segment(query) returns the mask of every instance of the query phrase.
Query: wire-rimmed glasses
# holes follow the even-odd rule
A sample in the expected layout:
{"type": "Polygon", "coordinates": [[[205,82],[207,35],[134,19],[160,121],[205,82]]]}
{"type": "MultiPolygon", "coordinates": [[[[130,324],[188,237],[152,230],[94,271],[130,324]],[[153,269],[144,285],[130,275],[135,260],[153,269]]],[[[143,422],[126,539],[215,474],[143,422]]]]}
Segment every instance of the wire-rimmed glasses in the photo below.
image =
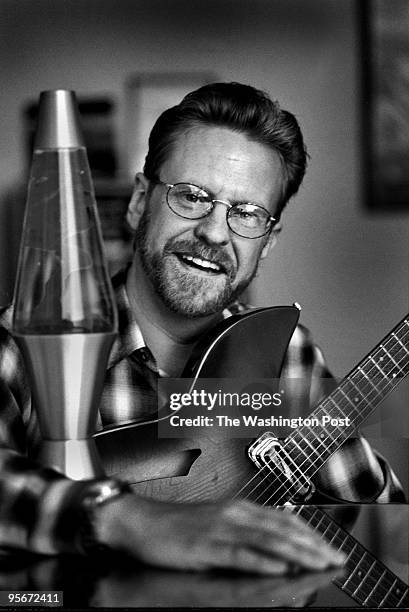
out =
{"type": "Polygon", "coordinates": [[[166,200],[169,207],[175,214],[183,218],[192,220],[203,218],[211,213],[216,203],[226,205],[226,221],[231,231],[242,237],[253,239],[262,237],[270,232],[276,220],[264,207],[250,202],[238,202],[233,204],[225,200],[215,199],[204,189],[193,184],[182,182],[172,184],[163,182],[155,179],[155,183],[164,185],[167,189],[166,200]]]}

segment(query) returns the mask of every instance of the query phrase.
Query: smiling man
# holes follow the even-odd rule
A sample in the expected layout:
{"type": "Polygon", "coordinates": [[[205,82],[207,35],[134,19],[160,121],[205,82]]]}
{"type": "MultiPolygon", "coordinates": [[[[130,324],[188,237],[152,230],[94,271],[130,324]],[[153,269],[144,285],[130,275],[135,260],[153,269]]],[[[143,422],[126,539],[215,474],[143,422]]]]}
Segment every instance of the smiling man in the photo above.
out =
{"type": "Polygon", "coordinates": [[[199,125],[186,130],[174,143],[170,154],[163,163],[158,174],[138,174],[128,213],[128,221],[135,230],[135,255],[127,280],[127,289],[133,311],[137,313],[146,339],[149,347],[161,342],[155,353],[159,367],[175,376],[179,374],[200,332],[210,327],[219,319],[224,308],[235,301],[253,279],[260,261],[266,256],[274,240],[274,226],[283,188],[283,174],[278,154],[265,145],[251,140],[245,135],[224,127],[199,125]],[[181,357],[175,362],[175,352],[181,357]]]}
{"type": "MultiPolygon", "coordinates": [[[[143,174],[138,172],[127,218],[135,233],[135,251],[130,267],[113,279],[119,310],[120,332],[110,357],[100,409],[100,427],[152,419],[157,407],[156,392],[159,376],[179,376],[196,341],[219,320],[246,308],[237,301],[275,242],[283,207],[298,189],[305,172],[306,154],[300,129],[294,117],[261,92],[247,85],[219,83],[201,88],[164,113],[153,127],[143,174]]],[[[148,563],[182,569],[226,568],[281,575],[292,569],[321,569],[342,563],[343,558],[297,517],[274,508],[265,508],[242,500],[190,505],[155,501],[134,495],[124,483],[110,478],[84,482],[72,482],[58,474],[34,464],[29,458],[38,443],[38,426],[24,372],[23,362],[10,334],[11,308],[1,313],[0,376],[1,425],[0,472],[0,545],[21,548],[43,553],[80,552],[90,554],[102,546],[137,558],[148,563]]],[[[403,501],[401,489],[388,465],[363,440],[355,439],[344,445],[326,464],[316,480],[317,490],[339,501],[403,501]]],[[[305,412],[324,392],[320,382],[329,375],[321,354],[304,328],[298,327],[290,341],[282,375],[307,381],[302,396],[293,396],[294,411],[305,412]]]]}
{"type": "Polygon", "coordinates": [[[137,174],[137,187],[129,210],[129,221],[137,232],[136,239],[137,259],[135,257],[133,279],[143,269],[155,293],[170,311],[186,317],[203,317],[218,313],[241,294],[255,275],[259,261],[267,255],[273,236],[274,217],[280,202],[283,185],[283,174],[278,154],[263,144],[249,140],[244,134],[234,132],[226,127],[194,127],[178,138],[171,155],[162,165],[159,177],[137,174]]]}

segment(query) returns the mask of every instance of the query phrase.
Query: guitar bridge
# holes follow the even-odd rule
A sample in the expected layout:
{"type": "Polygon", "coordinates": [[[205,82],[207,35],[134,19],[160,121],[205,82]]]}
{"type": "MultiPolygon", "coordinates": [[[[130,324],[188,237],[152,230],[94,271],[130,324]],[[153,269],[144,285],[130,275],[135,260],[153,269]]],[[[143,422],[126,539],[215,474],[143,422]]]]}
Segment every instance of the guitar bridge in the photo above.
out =
{"type": "Polygon", "coordinates": [[[249,447],[248,452],[249,457],[256,465],[260,469],[267,467],[270,472],[287,486],[288,492],[288,501],[296,503],[302,503],[306,501],[311,497],[315,490],[313,483],[305,476],[300,468],[295,463],[285,448],[281,440],[277,438],[270,432],[265,432],[249,447]]]}

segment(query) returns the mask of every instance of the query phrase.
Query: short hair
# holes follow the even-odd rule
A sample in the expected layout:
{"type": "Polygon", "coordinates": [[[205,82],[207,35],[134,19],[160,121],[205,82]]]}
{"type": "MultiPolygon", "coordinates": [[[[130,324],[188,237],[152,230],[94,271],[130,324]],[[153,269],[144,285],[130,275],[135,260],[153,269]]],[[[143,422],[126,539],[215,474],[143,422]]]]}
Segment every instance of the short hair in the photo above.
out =
{"type": "Polygon", "coordinates": [[[279,217],[286,203],[298,190],[304,176],[306,168],[307,154],[299,124],[293,114],[280,108],[279,102],[273,100],[264,92],[248,85],[233,83],[214,83],[203,86],[185,96],[179,104],[164,111],[157,120],[150,134],[148,151],[145,161],[144,172],[148,179],[158,180],[161,167],[170,154],[179,135],[185,131],[202,125],[226,127],[243,134],[252,140],[268,146],[279,155],[283,171],[282,195],[275,216],[279,217]]]}

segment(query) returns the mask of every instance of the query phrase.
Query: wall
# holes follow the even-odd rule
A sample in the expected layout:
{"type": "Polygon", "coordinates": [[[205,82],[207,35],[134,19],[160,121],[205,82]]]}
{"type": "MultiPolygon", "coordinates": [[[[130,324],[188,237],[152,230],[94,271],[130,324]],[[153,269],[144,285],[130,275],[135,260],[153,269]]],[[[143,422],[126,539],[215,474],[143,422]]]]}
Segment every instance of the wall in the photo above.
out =
{"type": "MultiPolygon", "coordinates": [[[[59,87],[72,88],[83,94],[108,93],[118,101],[117,129],[119,142],[124,136],[123,84],[131,72],[213,70],[221,80],[240,80],[265,89],[296,114],[302,124],[311,157],[306,181],[284,218],[284,228],[278,244],[256,280],[252,294],[253,301],[260,305],[298,301],[303,305],[302,321],[313,329],[335,373],[343,376],[408,310],[408,217],[395,215],[375,216],[364,210],[361,200],[362,175],[360,154],[358,40],[355,0],[101,0],[17,0],[0,0],[1,111],[0,116],[0,197],[23,177],[21,105],[36,96],[40,90],[59,87]]],[[[0,212],[0,303],[11,296],[10,261],[6,211],[4,204],[0,212]]]]}

